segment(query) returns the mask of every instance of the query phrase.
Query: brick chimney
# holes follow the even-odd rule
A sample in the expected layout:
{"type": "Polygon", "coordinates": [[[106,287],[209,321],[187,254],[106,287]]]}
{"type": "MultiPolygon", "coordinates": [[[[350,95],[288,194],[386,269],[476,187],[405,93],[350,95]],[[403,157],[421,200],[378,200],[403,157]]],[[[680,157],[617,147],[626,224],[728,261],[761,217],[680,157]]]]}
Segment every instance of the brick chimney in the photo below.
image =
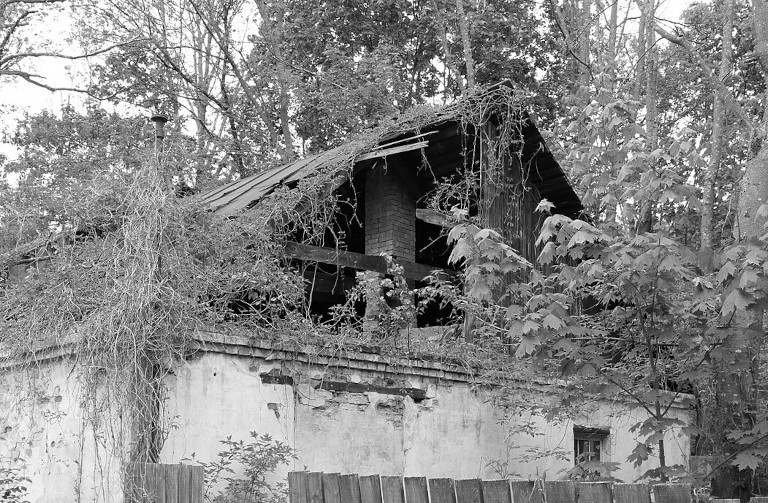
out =
{"type": "Polygon", "coordinates": [[[386,253],[403,260],[415,262],[415,219],[416,203],[413,193],[413,187],[408,187],[403,177],[390,166],[388,169],[376,166],[367,175],[365,190],[365,254],[372,255],[386,253]]]}

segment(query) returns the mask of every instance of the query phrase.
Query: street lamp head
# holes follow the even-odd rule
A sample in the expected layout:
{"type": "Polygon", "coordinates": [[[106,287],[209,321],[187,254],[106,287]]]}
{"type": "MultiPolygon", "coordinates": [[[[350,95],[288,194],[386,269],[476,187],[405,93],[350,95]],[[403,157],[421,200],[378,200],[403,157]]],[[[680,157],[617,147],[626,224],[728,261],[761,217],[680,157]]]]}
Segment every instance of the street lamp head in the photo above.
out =
{"type": "Polygon", "coordinates": [[[156,113],[151,116],[151,120],[154,124],[156,138],[161,139],[165,138],[165,132],[164,128],[169,119],[166,115],[160,113],[156,113]]]}

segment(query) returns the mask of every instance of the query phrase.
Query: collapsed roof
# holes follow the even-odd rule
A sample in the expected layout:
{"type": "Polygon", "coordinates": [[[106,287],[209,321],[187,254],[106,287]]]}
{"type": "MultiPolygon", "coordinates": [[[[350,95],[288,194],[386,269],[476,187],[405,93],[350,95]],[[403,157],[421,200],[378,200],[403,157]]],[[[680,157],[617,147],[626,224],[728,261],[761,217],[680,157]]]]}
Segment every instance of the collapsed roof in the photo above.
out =
{"type": "MultiPolygon", "coordinates": [[[[201,195],[203,202],[216,212],[223,215],[233,215],[253,206],[280,187],[291,187],[300,181],[321,172],[332,170],[346,171],[351,162],[356,172],[371,167],[374,159],[410,152],[418,154],[424,159],[429,159],[434,176],[438,177],[460,163],[463,155],[460,138],[467,132],[467,122],[463,114],[468,103],[483,101],[491,105],[508,98],[512,91],[507,85],[498,85],[445,107],[417,109],[357,139],[330,150],[306,157],[212,189],[201,195]]],[[[525,111],[518,111],[522,147],[516,146],[527,180],[540,196],[554,204],[553,212],[575,218],[582,212],[583,206],[572,185],[547,146],[539,130],[525,111]]],[[[488,121],[504,120],[497,111],[484,118],[488,121]]]]}

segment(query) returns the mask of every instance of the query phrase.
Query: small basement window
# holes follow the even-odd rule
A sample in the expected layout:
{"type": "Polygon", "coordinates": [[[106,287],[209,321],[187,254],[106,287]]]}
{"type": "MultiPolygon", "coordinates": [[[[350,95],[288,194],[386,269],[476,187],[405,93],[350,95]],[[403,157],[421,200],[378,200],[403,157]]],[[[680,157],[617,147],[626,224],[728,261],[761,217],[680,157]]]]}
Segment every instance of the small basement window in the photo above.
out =
{"type": "Polygon", "coordinates": [[[575,425],[573,430],[574,438],[574,465],[585,462],[590,461],[596,462],[605,461],[605,455],[604,450],[606,446],[610,430],[606,428],[602,428],[588,427],[575,425]]]}

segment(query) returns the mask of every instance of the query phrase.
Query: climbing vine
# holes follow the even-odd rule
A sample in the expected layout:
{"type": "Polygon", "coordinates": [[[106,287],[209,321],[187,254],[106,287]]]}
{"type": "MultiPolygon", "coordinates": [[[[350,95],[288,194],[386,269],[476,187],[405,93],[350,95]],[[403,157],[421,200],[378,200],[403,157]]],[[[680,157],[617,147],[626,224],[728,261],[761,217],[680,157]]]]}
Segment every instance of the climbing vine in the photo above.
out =
{"type": "MultiPolygon", "coordinates": [[[[167,399],[166,378],[196,349],[195,334],[200,331],[246,331],[250,336],[314,344],[318,347],[378,344],[385,351],[403,351],[405,347],[396,335],[418,308],[400,267],[390,260],[390,278],[382,294],[357,290],[325,320],[313,319],[306,310],[304,274],[282,249],[286,238],[322,245],[339,214],[335,190],[345,183],[354,183],[353,169],[360,154],[375,151],[397,136],[415,133],[442,121],[456,121],[465,135],[463,174],[452,189],[445,179],[429,197],[429,205],[444,212],[449,204],[455,209],[447,215],[460,225],[448,237],[454,245],[452,263],[466,266],[467,295],[450,283],[436,282],[422,292],[420,304],[452,300],[456,314],[467,313],[484,321],[472,329],[488,342],[469,355],[455,337],[429,349],[464,359],[471,368],[483,364],[490,375],[505,368],[496,346],[510,348],[511,336],[495,337],[500,331],[509,333],[523,314],[492,302],[492,292],[504,287],[511,303],[529,300],[534,294],[503,275],[531,270],[531,263],[503,242],[503,236],[478,225],[489,209],[477,208],[485,190],[500,195],[506,187],[488,182],[503,178],[509,154],[520,157],[521,100],[503,85],[444,109],[421,107],[328,153],[314,172],[290,186],[279,187],[256,206],[229,219],[211,212],[194,197],[180,197],[179,183],[192,155],[170,136],[161,155],[145,149],[144,159],[131,172],[118,167],[85,188],[86,199],[66,201],[58,219],[37,230],[38,238],[3,249],[4,284],[0,294],[0,337],[5,351],[2,364],[27,366],[33,379],[43,367],[44,352],[56,349],[72,362],[82,410],[82,430],[90,433],[104,477],[121,477],[125,470],[114,467],[156,461],[173,421],[164,410],[167,399]],[[380,312],[379,330],[363,330],[354,303],[381,295],[381,305],[393,304],[380,312]],[[8,266],[27,263],[26,279],[12,281],[8,266]]],[[[524,178],[514,179],[514,191],[529,190],[524,178]]],[[[509,211],[509,218],[519,218],[520,211],[509,211]]],[[[409,341],[404,350],[420,349],[409,341]]],[[[420,169],[431,169],[426,159],[420,169]]]]}

